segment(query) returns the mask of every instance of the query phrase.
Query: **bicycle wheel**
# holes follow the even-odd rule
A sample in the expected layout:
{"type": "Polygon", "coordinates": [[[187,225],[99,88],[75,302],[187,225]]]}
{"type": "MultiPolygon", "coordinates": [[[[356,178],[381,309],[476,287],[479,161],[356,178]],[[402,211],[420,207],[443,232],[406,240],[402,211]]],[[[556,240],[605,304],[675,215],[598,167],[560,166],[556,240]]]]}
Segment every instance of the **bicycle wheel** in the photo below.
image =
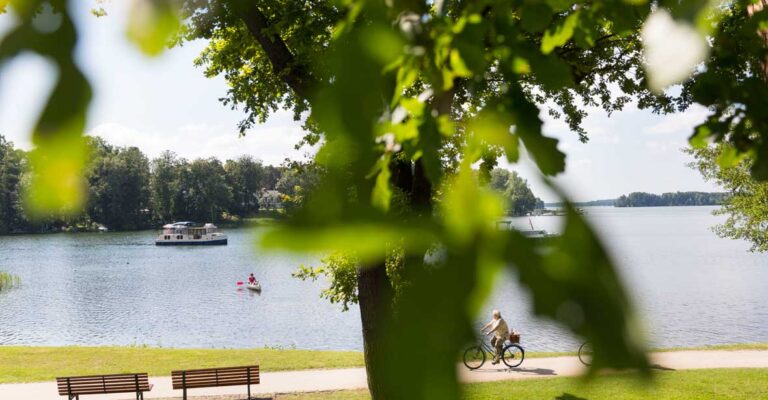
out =
{"type": "Polygon", "coordinates": [[[525,355],[524,349],[520,346],[516,344],[511,344],[506,346],[503,350],[502,355],[502,360],[504,364],[511,368],[514,368],[518,366],[523,362],[525,355]]]}
{"type": "Polygon", "coordinates": [[[592,361],[592,345],[588,342],[584,342],[580,347],[578,353],[578,357],[581,363],[587,366],[590,366],[592,361]]]}
{"type": "Polygon", "coordinates": [[[469,369],[472,370],[480,368],[484,363],[486,359],[485,351],[479,346],[473,346],[466,349],[464,353],[463,360],[464,365],[469,369]]]}

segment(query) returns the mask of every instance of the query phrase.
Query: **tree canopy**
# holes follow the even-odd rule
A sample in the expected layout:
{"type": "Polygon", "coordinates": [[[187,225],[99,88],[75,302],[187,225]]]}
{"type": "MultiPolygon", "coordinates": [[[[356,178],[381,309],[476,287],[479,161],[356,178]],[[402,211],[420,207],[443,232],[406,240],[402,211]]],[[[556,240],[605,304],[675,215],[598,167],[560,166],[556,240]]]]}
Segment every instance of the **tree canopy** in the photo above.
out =
{"type": "Polygon", "coordinates": [[[520,216],[525,215],[533,211],[537,208],[543,208],[543,202],[533,194],[526,180],[522,178],[515,172],[497,168],[491,171],[490,187],[502,194],[505,204],[505,210],[507,215],[520,216]]]}
{"type": "Polygon", "coordinates": [[[753,167],[751,158],[743,158],[736,164],[722,164],[722,160],[727,159],[734,150],[728,144],[721,144],[697,149],[690,149],[689,152],[695,156],[695,161],[691,163],[691,167],[698,169],[707,180],[712,181],[727,190],[722,207],[714,213],[727,216],[725,222],[715,227],[715,232],[722,237],[745,240],[751,244],[751,251],[760,252],[768,252],[768,183],[756,180],[750,173],[753,167]]]}
{"type": "Polygon", "coordinates": [[[55,210],[36,218],[27,214],[21,195],[29,181],[28,153],[17,148],[0,134],[0,234],[49,231],[61,228],[93,230],[103,225],[114,231],[154,228],[175,220],[217,221],[241,219],[257,215],[263,203],[266,208],[284,208],[283,198],[301,190],[301,185],[310,185],[310,179],[305,178],[288,166],[266,166],[249,156],[222,162],[213,158],[188,161],[169,151],[150,161],[138,148],[113,146],[99,138],[86,138],[91,155],[84,174],[89,202],[78,212],[73,214],[55,210]],[[275,192],[277,182],[289,171],[295,186],[290,193],[275,192]],[[268,192],[274,192],[278,198],[267,201],[268,192]]]}
{"type": "MultiPolygon", "coordinates": [[[[594,343],[593,370],[605,366],[648,369],[632,308],[611,261],[590,226],[566,203],[567,216],[562,236],[547,249],[513,231],[497,231],[491,223],[504,212],[504,200],[484,184],[472,167],[490,172],[500,155],[516,163],[523,147],[546,177],[562,172],[566,161],[555,140],[543,135],[540,111],[562,116],[584,141],[589,137],[581,125],[587,106],[599,106],[612,113],[630,102],[658,112],[682,111],[695,102],[708,107],[714,114],[693,133],[692,143],[700,148],[710,140],[732,144],[731,158],[752,157],[751,174],[760,180],[768,177],[766,58],[765,26],[768,12],[748,1],[711,2],[691,1],[420,1],[186,0],[158,0],[139,3],[128,27],[128,37],[152,55],[182,26],[179,40],[210,39],[210,45],[197,60],[209,75],[224,74],[232,87],[224,103],[246,110],[242,132],[280,107],[292,109],[297,117],[306,115],[307,142],[322,144],[314,161],[325,171],[316,190],[308,194],[292,222],[263,237],[263,245],[305,251],[353,252],[360,264],[356,272],[370,391],[374,398],[459,398],[455,367],[456,351],[473,336],[470,322],[501,268],[511,268],[532,294],[534,313],[552,319],[594,343]],[[397,297],[397,313],[392,309],[392,286],[385,262],[392,248],[398,248],[406,286],[397,297]],[[668,85],[684,82],[679,95],[663,91],[668,85]],[[428,263],[425,256],[437,248],[440,256],[428,263]],[[179,6],[181,21],[172,13],[179,6]]],[[[79,175],[87,156],[81,135],[91,94],[87,80],[73,58],[78,33],[64,0],[11,1],[19,22],[0,42],[0,63],[28,49],[53,59],[58,71],[58,80],[33,132],[31,204],[39,210],[84,204],[79,175]],[[50,27],[35,18],[44,11],[61,13],[60,25],[50,27]]],[[[217,169],[221,167],[202,161],[190,169],[217,169]]],[[[562,193],[555,183],[545,180],[556,193],[562,193]]]]}

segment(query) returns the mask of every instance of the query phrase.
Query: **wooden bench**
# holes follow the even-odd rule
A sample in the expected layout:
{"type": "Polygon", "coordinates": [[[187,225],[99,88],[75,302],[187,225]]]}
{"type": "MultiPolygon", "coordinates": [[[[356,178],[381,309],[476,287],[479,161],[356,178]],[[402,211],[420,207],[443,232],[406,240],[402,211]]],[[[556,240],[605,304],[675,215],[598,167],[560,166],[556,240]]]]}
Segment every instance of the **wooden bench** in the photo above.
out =
{"type": "Polygon", "coordinates": [[[249,366],[187,370],[175,371],[172,372],[172,384],[174,390],[183,390],[183,399],[187,400],[187,389],[227,386],[233,386],[246,385],[247,389],[248,399],[251,400],[251,385],[259,384],[260,380],[259,375],[259,365],[249,366]]]}
{"type": "Polygon", "coordinates": [[[134,374],[120,374],[66,377],[57,378],[57,383],[59,395],[64,396],[68,396],[69,400],[75,399],[79,400],[79,395],[121,393],[135,393],[137,400],[143,400],[143,393],[151,390],[153,385],[148,383],[148,373],[136,373],[134,374]]]}

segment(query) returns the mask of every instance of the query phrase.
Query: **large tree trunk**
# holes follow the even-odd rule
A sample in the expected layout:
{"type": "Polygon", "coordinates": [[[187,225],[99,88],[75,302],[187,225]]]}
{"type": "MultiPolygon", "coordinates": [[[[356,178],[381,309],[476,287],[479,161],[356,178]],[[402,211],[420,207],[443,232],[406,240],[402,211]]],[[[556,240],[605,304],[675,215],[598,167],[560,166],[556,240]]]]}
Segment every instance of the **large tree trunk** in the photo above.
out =
{"type": "Polygon", "coordinates": [[[382,363],[376,361],[384,357],[382,342],[385,330],[382,324],[392,311],[393,297],[393,290],[386,272],[386,267],[383,262],[372,265],[361,266],[358,270],[358,297],[362,327],[364,350],[364,357],[367,373],[368,387],[373,400],[383,399],[383,382],[376,378],[384,375],[376,368],[381,368],[382,363]]]}
{"type": "MultiPolygon", "coordinates": [[[[382,325],[392,315],[393,309],[394,292],[387,274],[384,261],[371,265],[360,266],[357,273],[358,297],[361,319],[364,348],[364,357],[366,365],[369,389],[373,400],[383,399],[383,374],[378,369],[384,364],[379,361],[385,356],[382,343],[385,331],[382,325]]],[[[228,0],[229,4],[249,30],[253,38],[258,42],[271,62],[274,72],[278,76],[300,97],[308,101],[318,84],[305,67],[296,63],[292,52],[278,34],[268,33],[271,24],[258,7],[258,2],[243,0],[228,0]]],[[[432,188],[420,160],[414,163],[407,161],[396,161],[393,170],[393,185],[409,195],[412,208],[416,214],[427,215],[431,213],[432,188]]],[[[441,96],[436,107],[439,112],[449,110],[452,99],[452,95],[441,96]]]]}
{"type": "MultiPolygon", "coordinates": [[[[768,0],[761,0],[747,6],[747,10],[749,17],[763,10],[768,4],[768,0]]],[[[762,72],[761,76],[763,80],[768,80],[768,58],[762,62],[762,72]]],[[[768,29],[760,29],[757,34],[762,38],[764,42],[768,45],[768,29]]]]}

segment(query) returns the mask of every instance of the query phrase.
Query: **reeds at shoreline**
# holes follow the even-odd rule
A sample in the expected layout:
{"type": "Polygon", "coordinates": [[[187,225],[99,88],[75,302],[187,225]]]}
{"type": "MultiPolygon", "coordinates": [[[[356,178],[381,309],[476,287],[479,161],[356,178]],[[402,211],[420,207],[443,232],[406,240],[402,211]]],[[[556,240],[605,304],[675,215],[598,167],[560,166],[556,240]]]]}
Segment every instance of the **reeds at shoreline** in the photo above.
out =
{"type": "Polygon", "coordinates": [[[0,292],[7,290],[20,285],[21,282],[19,277],[6,272],[0,271],[0,292]]]}

